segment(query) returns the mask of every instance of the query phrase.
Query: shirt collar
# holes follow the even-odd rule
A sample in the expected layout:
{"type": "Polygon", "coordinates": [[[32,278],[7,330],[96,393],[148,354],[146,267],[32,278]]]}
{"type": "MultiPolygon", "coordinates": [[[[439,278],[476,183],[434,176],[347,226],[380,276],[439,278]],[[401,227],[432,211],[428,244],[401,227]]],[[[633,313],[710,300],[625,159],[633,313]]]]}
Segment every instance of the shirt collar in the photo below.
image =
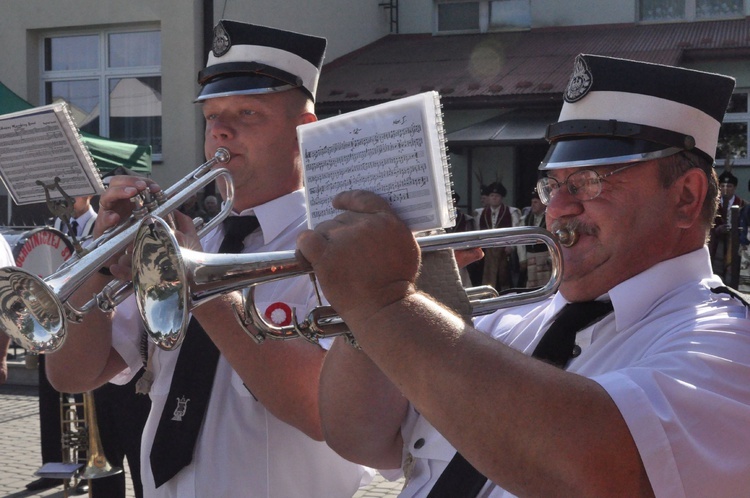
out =
{"type": "Polygon", "coordinates": [[[705,246],[697,250],[659,263],[631,278],[619,284],[609,291],[609,295],[613,303],[618,331],[631,326],[640,320],[667,295],[673,290],[687,284],[712,278],[712,270],[708,248],[705,246]]]}
{"type": "MultiPolygon", "coordinates": [[[[601,296],[596,300],[611,300],[615,313],[616,330],[622,330],[633,325],[642,319],[665,295],[669,294],[672,290],[689,283],[712,278],[712,272],[708,248],[705,246],[697,250],[659,263],[631,278],[615,286],[607,293],[601,296]]],[[[557,291],[546,311],[546,320],[551,320],[568,302],[561,293],[557,291]]]]}
{"type": "Polygon", "coordinates": [[[78,217],[74,217],[70,218],[71,222],[75,221],[80,225],[78,226],[85,224],[95,213],[95,212],[92,206],[89,206],[88,210],[78,217]]]}
{"type": "Polygon", "coordinates": [[[284,231],[288,227],[299,218],[300,214],[306,212],[304,190],[300,189],[280,197],[258,206],[244,210],[237,215],[241,216],[254,215],[258,218],[264,239],[264,244],[268,244],[284,231]]]}

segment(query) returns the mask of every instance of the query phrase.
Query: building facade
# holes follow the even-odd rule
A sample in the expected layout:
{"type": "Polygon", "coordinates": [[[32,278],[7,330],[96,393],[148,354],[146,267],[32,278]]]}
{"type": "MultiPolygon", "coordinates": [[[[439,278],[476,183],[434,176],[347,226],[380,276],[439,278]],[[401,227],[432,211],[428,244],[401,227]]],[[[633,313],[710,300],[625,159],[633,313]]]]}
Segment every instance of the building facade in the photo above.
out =
{"type": "Polygon", "coordinates": [[[105,137],[153,146],[152,178],[167,187],[203,162],[203,125],[199,107],[192,103],[198,89],[195,76],[203,66],[214,22],[223,17],[323,35],[330,40],[318,95],[318,113],[323,117],[428,90],[441,92],[455,184],[465,208],[477,208],[479,185],[499,179],[508,187],[508,203],[524,207],[536,178],[535,167],[545,152],[544,129],[556,117],[574,56],[581,52],[627,57],[726,73],[738,78],[736,97],[724,123],[726,155],[740,181],[738,194],[749,198],[750,162],[747,156],[750,78],[750,0],[409,0],[306,0],[240,2],[236,0],[128,0],[2,0],[0,72],[3,84],[36,106],[62,99],[69,101],[80,128],[105,137]]]}

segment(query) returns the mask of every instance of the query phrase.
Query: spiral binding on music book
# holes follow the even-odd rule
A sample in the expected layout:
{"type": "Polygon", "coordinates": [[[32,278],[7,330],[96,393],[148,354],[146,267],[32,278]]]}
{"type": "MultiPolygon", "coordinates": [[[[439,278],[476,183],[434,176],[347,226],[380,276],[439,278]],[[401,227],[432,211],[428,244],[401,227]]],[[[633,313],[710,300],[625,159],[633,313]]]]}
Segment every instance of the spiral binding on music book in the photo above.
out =
{"type": "Polygon", "coordinates": [[[446,202],[448,206],[449,214],[449,218],[454,226],[456,219],[456,207],[453,200],[453,188],[454,186],[452,174],[444,124],[444,118],[443,107],[439,92],[433,92],[435,96],[436,122],[436,127],[439,139],[440,158],[441,162],[444,166],[444,183],[446,187],[446,202]]]}

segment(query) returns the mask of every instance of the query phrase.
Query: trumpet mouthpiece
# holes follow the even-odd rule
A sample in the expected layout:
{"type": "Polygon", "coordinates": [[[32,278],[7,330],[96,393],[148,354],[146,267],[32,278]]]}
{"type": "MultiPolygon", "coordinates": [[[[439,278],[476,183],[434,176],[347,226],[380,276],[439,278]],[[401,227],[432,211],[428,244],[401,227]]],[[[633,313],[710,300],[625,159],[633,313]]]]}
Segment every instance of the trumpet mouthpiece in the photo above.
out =
{"type": "Polygon", "coordinates": [[[578,235],[577,231],[573,228],[561,228],[553,232],[559,241],[562,246],[567,248],[571,247],[577,243],[578,239],[578,235]]]}

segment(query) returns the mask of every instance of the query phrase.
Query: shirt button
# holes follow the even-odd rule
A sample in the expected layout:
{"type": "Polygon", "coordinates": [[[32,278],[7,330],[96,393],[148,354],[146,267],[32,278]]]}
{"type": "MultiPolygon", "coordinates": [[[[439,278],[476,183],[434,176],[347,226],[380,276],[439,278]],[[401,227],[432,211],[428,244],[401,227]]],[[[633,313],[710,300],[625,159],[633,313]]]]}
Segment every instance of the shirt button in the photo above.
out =
{"type": "Polygon", "coordinates": [[[578,357],[581,353],[582,351],[580,346],[579,345],[575,345],[572,351],[572,357],[574,358],[578,357]]]}
{"type": "Polygon", "coordinates": [[[421,438],[416,441],[415,440],[414,447],[416,449],[420,449],[424,446],[425,442],[426,441],[422,438],[421,438]]]}

